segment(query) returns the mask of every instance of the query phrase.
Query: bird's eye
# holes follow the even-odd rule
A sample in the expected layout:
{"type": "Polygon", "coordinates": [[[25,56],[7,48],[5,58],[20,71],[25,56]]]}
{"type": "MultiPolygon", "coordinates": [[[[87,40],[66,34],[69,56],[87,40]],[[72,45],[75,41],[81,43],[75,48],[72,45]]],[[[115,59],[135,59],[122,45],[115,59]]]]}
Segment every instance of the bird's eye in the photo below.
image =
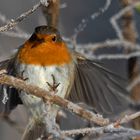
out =
{"type": "Polygon", "coordinates": [[[56,36],[53,36],[52,39],[53,42],[56,42],[57,39],[56,36]]]}

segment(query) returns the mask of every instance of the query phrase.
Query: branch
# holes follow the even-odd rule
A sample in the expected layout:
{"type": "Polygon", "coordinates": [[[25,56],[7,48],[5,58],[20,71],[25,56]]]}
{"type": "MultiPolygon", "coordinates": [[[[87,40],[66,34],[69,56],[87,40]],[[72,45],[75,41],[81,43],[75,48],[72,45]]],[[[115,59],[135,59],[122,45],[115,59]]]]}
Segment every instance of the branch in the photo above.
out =
{"type": "Polygon", "coordinates": [[[136,77],[135,77],[132,82],[128,85],[127,90],[130,91],[136,86],[140,83],[140,75],[136,77]]]}
{"type": "Polygon", "coordinates": [[[42,6],[42,11],[46,19],[48,26],[52,26],[56,28],[58,24],[59,12],[59,10],[60,0],[48,0],[48,2],[49,6],[43,5],[42,6]]]}
{"type": "Polygon", "coordinates": [[[128,136],[133,136],[140,135],[140,131],[137,131],[133,129],[121,127],[118,125],[126,123],[140,116],[140,112],[137,112],[131,115],[126,116],[128,117],[124,116],[122,119],[120,119],[117,121],[106,126],[102,127],[96,127],[96,128],[94,127],[90,128],[76,129],[72,130],[62,131],[63,134],[67,136],[73,136],[81,134],[84,135],[99,134],[103,134],[108,133],[113,134],[111,133],[115,134],[113,133],[122,133],[120,134],[122,135],[118,134],[117,138],[119,135],[120,137],[125,136],[125,137],[128,136]],[[128,135],[125,134],[128,133],[128,135]]]}
{"type": "MultiPolygon", "coordinates": [[[[109,59],[127,59],[135,57],[139,57],[140,55],[140,46],[139,44],[135,44],[128,41],[116,39],[112,40],[106,40],[105,42],[89,44],[77,44],[76,49],[76,51],[82,54],[88,58],[91,59],[95,60],[94,59],[100,60],[105,59],[111,60],[109,59]],[[102,49],[104,48],[124,48],[122,49],[129,51],[127,50],[132,51],[132,53],[126,54],[106,54],[94,55],[94,54],[98,49],[102,49]]],[[[69,40],[67,41],[66,39],[67,43],[69,40]]]]}
{"type": "MultiPolygon", "coordinates": [[[[5,24],[9,23],[10,21],[6,16],[1,13],[0,14],[0,21],[5,24]]],[[[15,28],[16,33],[17,32],[23,33],[24,31],[17,26],[15,28]]]]}
{"type": "MultiPolygon", "coordinates": [[[[16,25],[14,31],[0,32],[3,34],[1,35],[6,35],[10,37],[14,37],[18,38],[25,39],[29,38],[30,34],[27,33],[17,26],[16,25]]],[[[8,18],[4,15],[1,13],[0,14],[0,21],[3,23],[8,24],[10,22],[8,18]]]]}
{"type": "Polygon", "coordinates": [[[82,32],[87,26],[88,21],[89,23],[89,19],[93,20],[97,18],[105,12],[106,12],[111,4],[112,0],[106,0],[105,5],[104,3],[103,7],[99,8],[99,10],[86,18],[83,18],[81,21],[74,30],[74,33],[71,38],[74,40],[74,44],[75,44],[77,36],[78,36],[80,32],[82,32]]]}
{"type": "Polygon", "coordinates": [[[109,134],[113,134],[113,139],[115,134],[115,138],[118,137],[127,137],[131,136],[131,137],[140,135],[140,131],[135,130],[133,129],[121,127],[120,128],[116,128],[112,125],[109,125],[104,127],[100,127],[94,128],[96,127],[89,128],[77,129],[66,131],[62,131],[64,135],[69,136],[73,136],[81,134],[84,135],[90,135],[92,134],[97,135],[101,134],[99,135],[107,133],[107,134],[111,133],[109,134]]]}
{"type": "Polygon", "coordinates": [[[30,34],[23,32],[25,33],[21,33],[12,31],[8,31],[6,32],[2,32],[2,34],[7,36],[12,37],[23,39],[28,39],[30,36],[30,34]]]}
{"type": "Polygon", "coordinates": [[[84,54],[88,59],[95,60],[101,60],[105,59],[110,60],[115,59],[113,60],[124,59],[129,59],[135,57],[140,57],[140,52],[135,52],[127,54],[109,54],[99,55],[97,56],[92,54],[94,53],[90,52],[85,54],[84,54]]]}
{"type": "Polygon", "coordinates": [[[39,8],[41,4],[39,1],[39,3],[33,6],[33,8],[22,14],[18,17],[15,19],[11,19],[10,23],[9,21],[8,24],[4,25],[5,26],[0,27],[0,32],[8,31],[9,30],[14,28],[15,26],[26,18],[36,10],[38,9],[36,8],[39,8]]]}
{"type": "Polygon", "coordinates": [[[140,111],[138,112],[137,112],[133,114],[129,115],[125,115],[121,120],[120,118],[119,124],[122,124],[130,122],[130,121],[135,119],[136,118],[140,117],[140,111]]]}
{"type": "Polygon", "coordinates": [[[81,49],[87,51],[92,51],[94,52],[98,50],[98,49],[109,48],[124,48],[125,50],[129,50],[128,49],[132,51],[140,50],[140,46],[139,44],[135,44],[128,41],[116,39],[112,40],[107,40],[104,42],[95,43],[87,44],[77,44],[76,49],[76,51],[80,51],[81,49]]]}
{"type": "Polygon", "coordinates": [[[46,101],[50,101],[62,107],[66,108],[70,111],[82,117],[83,118],[87,119],[87,120],[95,123],[102,126],[108,124],[109,122],[109,120],[108,119],[104,119],[101,115],[95,114],[89,111],[85,110],[81,107],[71,102],[56,95],[52,91],[52,93],[46,91],[36,86],[29,84],[28,84],[24,81],[20,79],[15,78],[15,77],[4,74],[1,74],[0,77],[0,84],[4,84],[15,87],[16,88],[25,91],[25,92],[36,96],[42,98],[46,101]]]}
{"type": "Polygon", "coordinates": [[[120,12],[114,15],[110,20],[111,23],[113,28],[115,29],[117,35],[120,40],[124,40],[124,38],[121,30],[117,22],[117,20],[121,18],[125,13],[131,10],[140,4],[140,2],[135,2],[131,4],[132,5],[127,6],[121,10],[120,11],[120,12]]]}

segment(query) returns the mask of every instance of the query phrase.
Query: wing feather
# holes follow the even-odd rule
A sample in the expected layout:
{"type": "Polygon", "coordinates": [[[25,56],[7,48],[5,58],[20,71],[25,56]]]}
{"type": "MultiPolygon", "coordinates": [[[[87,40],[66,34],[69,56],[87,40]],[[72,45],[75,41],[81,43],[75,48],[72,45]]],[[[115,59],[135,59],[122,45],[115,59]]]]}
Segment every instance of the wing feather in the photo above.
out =
{"type": "MultiPolygon", "coordinates": [[[[6,115],[7,115],[12,111],[10,110],[14,109],[17,105],[22,103],[19,97],[18,90],[14,88],[10,87],[6,85],[0,85],[0,114],[1,116],[6,115]],[[6,95],[8,98],[8,99],[4,104],[3,100],[6,95]]],[[[15,72],[14,63],[14,59],[12,59],[14,58],[10,59],[0,62],[0,69],[6,69],[7,73],[7,74],[11,75],[16,76],[15,72]]]]}
{"type": "Polygon", "coordinates": [[[81,60],[77,65],[76,71],[75,74],[75,78],[73,86],[70,94],[69,95],[69,99],[75,102],[84,102],[89,105],[94,107],[95,110],[105,115],[119,113],[125,109],[128,108],[129,104],[129,100],[127,100],[126,95],[128,95],[128,92],[116,81],[118,80],[122,80],[122,78],[116,74],[110,71],[105,68],[100,64],[98,62],[94,62],[89,60],[81,60]]]}

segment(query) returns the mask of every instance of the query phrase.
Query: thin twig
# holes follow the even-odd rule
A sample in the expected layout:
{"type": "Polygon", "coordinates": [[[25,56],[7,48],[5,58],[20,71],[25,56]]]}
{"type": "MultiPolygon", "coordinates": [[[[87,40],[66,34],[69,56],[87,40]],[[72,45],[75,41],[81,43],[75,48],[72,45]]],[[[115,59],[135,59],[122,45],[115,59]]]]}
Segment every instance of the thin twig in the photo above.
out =
{"type": "Polygon", "coordinates": [[[28,39],[30,36],[30,34],[23,32],[25,33],[21,33],[12,31],[8,31],[6,32],[2,32],[2,34],[7,36],[17,38],[24,39],[28,39]]]}
{"type": "Polygon", "coordinates": [[[136,86],[140,83],[140,75],[136,77],[135,77],[131,83],[127,86],[127,90],[130,91],[136,86]]]}
{"type": "MultiPolygon", "coordinates": [[[[17,26],[16,25],[14,31],[1,32],[2,34],[3,36],[3,34],[9,36],[10,37],[14,37],[18,38],[25,39],[29,38],[30,35],[17,26]]],[[[1,13],[0,14],[0,21],[1,21],[6,24],[10,22],[8,18],[4,15],[1,13]]]]}
{"type": "Polygon", "coordinates": [[[131,10],[140,4],[139,0],[138,2],[135,2],[130,5],[126,7],[121,10],[120,11],[120,12],[114,15],[110,20],[111,23],[113,28],[115,29],[117,35],[120,40],[124,40],[124,38],[122,34],[122,32],[117,22],[117,20],[121,18],[125,13],[131,10]]]}
{"type": "Polygon", "coordinates": [[[86,28],[89,21],[89,19],[94,20],[104,13],[105,12],[106,12],[111,4],[112,0],[106,0],[105,5],[104,3],[103,7],[99,8],[99,10],[86,18],[83,18],[81,21],[74,30],[74,34],[71,36],[73,37],[71,37],[75,44],[78,34],[79,36],[79,32],[80,33],[86,28]]]}
{"type": "Polygon", "coordinates": [[[77,129],[65,131],[63,131],[63,134],[67,136],[75,136],[80,134],[85,135],[89,135],[93,134],[95,135],[109,133],[107,134],[111,133],[110,134],[114,133],[112,134],[116,134],[120,135],[120,133],[126,137],[126,132],[127,134],[127,136],[136,136],[140,135],[140,131],[136,131],[136,130],[129,128],[125,128],[123,127],[115,128],[112,124],[104,127],[98,127],[94,128],[96,127],[89,128],[77,129]]]}
{"type": "Polygon", "coordinates": [[[138,117],[140,117],[140,111],[138,112],[137,112],[133,114],[129,115],[125,115],[120,121],[120,124],[128,123],[129,121],[133,120],[138,117]]]}
{"type": "MultiPolygon", "coordinates": [[[[0,20],[1,22],[6,24],[10,22],[10,21],[4,14],[0,13],[0,20]]],[[[16,25],[15,30],[16,32],[20,33],[24,33],[24,31],[20,28],[17,26],[16,25]]]]}
{"type": "Polygon", "coordinates": [[[98,49],[109,48],[124,48],[125,50],[129,50],[128,49],[132,51],[140,50],[140,45],[138,44],[134,44],[128,41],[116,39],[112,40],[107,40],[103,42],[96,43],[82,44],[77,44],[76,49],[76,51],[80,51],[82,49],[86,51],[92,51],[94,52],[98,50],[98,49]]]}
{"type": "Polygon", "coordinates": [[[26,18],[36,10],[38,9],[36,8],[39,8],[41,4],[40,1],[38,4],[34,5],[31,9],[26,12],[21,14],[20,16],[15,19],[11,19],[9,23],[1,27],[0,28],[0,32],[2,32],[10,30],[14,28],[15,26],[26,18]]]}
{"type": "Polygon", "coordinates": [[[126,117],[127,116],[125,116],[117,121],[106,126],[102,127],[95,127],[97,128],[93,127],[89,128],[76,129],[72,130],[62,131],[64,135],[65,134],[67,136],[73,136],[81,134],[84,135],[98,134],[109,133],[124,133],[124,134],[128,132],[129,132],[135,136],[138,135],[140,135],[140,131],[137,131],[133,129],[121,127],[118,125],[126,123],[133,120],[134,119],[140,116],[140,112],[137,112],[133,114],[126,117]]]}
{"type": "Polygon", "coordinates": [[[91,52],[88,53],[84,54],[86,53],[82,53],[88,58],[92,60],[100,60],[107,59],[105,60],[110,60],[114,59],[112,60],[125,59],[129,59],[135,57],[140,57],[140,52],[135,52],[127,54],[110,54],[99,55],[97,56],[92,54],[94,53],[89,53],[91,52]]]}

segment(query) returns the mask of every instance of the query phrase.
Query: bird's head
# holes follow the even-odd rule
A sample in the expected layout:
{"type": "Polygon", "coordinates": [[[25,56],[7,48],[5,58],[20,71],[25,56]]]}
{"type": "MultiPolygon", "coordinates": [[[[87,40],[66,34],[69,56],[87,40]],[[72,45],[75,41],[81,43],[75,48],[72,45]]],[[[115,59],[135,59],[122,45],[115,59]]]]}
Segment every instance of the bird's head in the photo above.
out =
{"type": "Polygon", "coordinates": [[[71,55],[65,43],[62,39],[57,29],[47,26],[38,26],[40,27],[36,27],[34,32],[27,42],[25,42],[23,46],[19,49],[18,58],[21,63],[29,64],[46,66],[51,65],[59,65],[66,64],[71,62],[71,55]]]}

